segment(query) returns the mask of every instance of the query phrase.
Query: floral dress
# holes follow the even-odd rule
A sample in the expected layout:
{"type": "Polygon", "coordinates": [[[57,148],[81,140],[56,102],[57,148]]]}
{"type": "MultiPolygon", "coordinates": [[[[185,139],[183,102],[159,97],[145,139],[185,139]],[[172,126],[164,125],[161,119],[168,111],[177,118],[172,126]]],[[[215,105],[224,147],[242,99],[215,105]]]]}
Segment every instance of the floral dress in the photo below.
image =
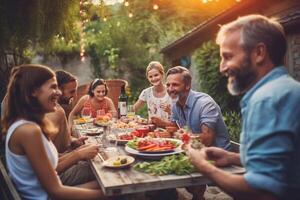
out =
{"type": "Polygon", "coordinates": [[[169,95],[166,92],[165,96],[159,98],[154,96],[153,93],[153,86],[148,88],[147,88],[142,91],[139,97],[139,100],[146,102],[147,102],[148,111],[148,115],[149,119],[153,116],[155,116],[165,120],[169,120],[170,118],[170,117],[169,113],[164,111],[161,107],[162,104],[168,104],[170,107],[170,109],[172,105],[172,101],[169,95]]]}

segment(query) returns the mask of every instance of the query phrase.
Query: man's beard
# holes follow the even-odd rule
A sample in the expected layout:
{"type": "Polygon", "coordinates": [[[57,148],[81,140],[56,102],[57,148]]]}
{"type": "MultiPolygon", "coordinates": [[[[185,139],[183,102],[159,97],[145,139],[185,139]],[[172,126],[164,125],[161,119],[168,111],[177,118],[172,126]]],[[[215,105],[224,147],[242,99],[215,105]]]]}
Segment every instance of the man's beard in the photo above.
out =
{"type": "Polygon", "coordinates": [[[184,93],[185,92],[182,91],[178,92],[178,93],[175,98],[170,98],[172,99],[172,103],[175,103],[179,101],[181,97],[185,96],[184,95],[184,93]]]}
{"type": "Polygon", "coordinates": [[[70,104],[71,103],[73,98],[66,98],[61,96],[59,99],[58,103],[61,104],[70,104]]]}
{"type": "Polygon", "coordinates": [[[229,76],[234,76],[234,79],[228,79],[228,82],[227,87],[230,94],[235,96],[238,95],[245,93],[246,91],[256,78],[257,74],[253,69],[250,58],[248,57],[247,57],[241,62],[244,64],[241,64],[240,68],[233,71],[229,72],[229,76]]]}

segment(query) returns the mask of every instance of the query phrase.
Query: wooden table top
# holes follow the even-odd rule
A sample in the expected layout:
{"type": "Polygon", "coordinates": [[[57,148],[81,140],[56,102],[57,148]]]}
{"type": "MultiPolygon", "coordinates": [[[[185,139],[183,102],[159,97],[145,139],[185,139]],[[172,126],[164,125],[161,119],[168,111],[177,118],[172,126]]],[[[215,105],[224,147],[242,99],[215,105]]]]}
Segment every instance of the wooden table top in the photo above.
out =
{"type": "MultiPolygon", "coordinates": [[[[135,170],[131,166],[127,168],[117,169],[113,169],[104,167],[102,163],[102,159],[98,156],[90,161],[91,167],[102,190],[105,195],[118,195],[136,193],[148,191],[158,190],[172,188],[176,188],[209,184],[212,182],[210,180],[199,173],[194,173],[187,175],[166,175],[160,176],[156,175],[152,175],[135,170]]],[[[231,167],[221,168],[231,173],[244,173],[244,168],[236,166],[229,166],[231,167]]],[[[124,155],[128,155],[123,146],[118,146],[119,154],[124,155]]],[[[87,142],[96,142],[100,140],[90,136],[87,142]]],[[[133,165],[139,162],[144,161],[137,157],[133,165]]]]}

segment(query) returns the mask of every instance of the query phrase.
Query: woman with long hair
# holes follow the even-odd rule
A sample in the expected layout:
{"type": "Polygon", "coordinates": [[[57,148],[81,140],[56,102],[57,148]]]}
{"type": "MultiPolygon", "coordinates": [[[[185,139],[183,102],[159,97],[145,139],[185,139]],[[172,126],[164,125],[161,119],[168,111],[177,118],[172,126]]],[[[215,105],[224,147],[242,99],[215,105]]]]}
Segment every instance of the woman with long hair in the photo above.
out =
{"type": "Polygon", "coordinates": [[[56,130],[47,119],[44,114],[55,111],[59,97],[62,93],[58,88],[54,72],[47,67],[39,65],[21,65],[13,69],[12,75],[8,86],[6,107],[2,124],[6,134],[5,153],[8,171],[18,191],[23,199],[98,199],[104,196],[99,188],[91,189],[80,187],[71,187],[62,185],[58,176],[55,170],[58,162],[58,153],[50,138],[51,135],[55,134],[56,130]]]}

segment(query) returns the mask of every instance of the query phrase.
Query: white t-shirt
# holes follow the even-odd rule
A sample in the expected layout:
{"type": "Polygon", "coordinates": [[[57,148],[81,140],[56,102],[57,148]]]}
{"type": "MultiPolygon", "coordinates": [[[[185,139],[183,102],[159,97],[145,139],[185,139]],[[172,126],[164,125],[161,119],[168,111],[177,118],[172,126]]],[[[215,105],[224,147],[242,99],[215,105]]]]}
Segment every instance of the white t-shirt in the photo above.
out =
{"type": "Polygon", "coordinates": [[[147,88],[142,91],[139,97],[139,100],[141,100],[145,102],[147,102],[148,111],[148,115],[149,119],[153,116],[159,117],[159,118],[167,120],[170,120],[170,115],[161,108],[161,104],[169,104],[171,109],[172,104],[172,100],[168,94],[166,93],[164,97],[158,98],[153,95],[153,86],[148,88],[147,88]]]}

